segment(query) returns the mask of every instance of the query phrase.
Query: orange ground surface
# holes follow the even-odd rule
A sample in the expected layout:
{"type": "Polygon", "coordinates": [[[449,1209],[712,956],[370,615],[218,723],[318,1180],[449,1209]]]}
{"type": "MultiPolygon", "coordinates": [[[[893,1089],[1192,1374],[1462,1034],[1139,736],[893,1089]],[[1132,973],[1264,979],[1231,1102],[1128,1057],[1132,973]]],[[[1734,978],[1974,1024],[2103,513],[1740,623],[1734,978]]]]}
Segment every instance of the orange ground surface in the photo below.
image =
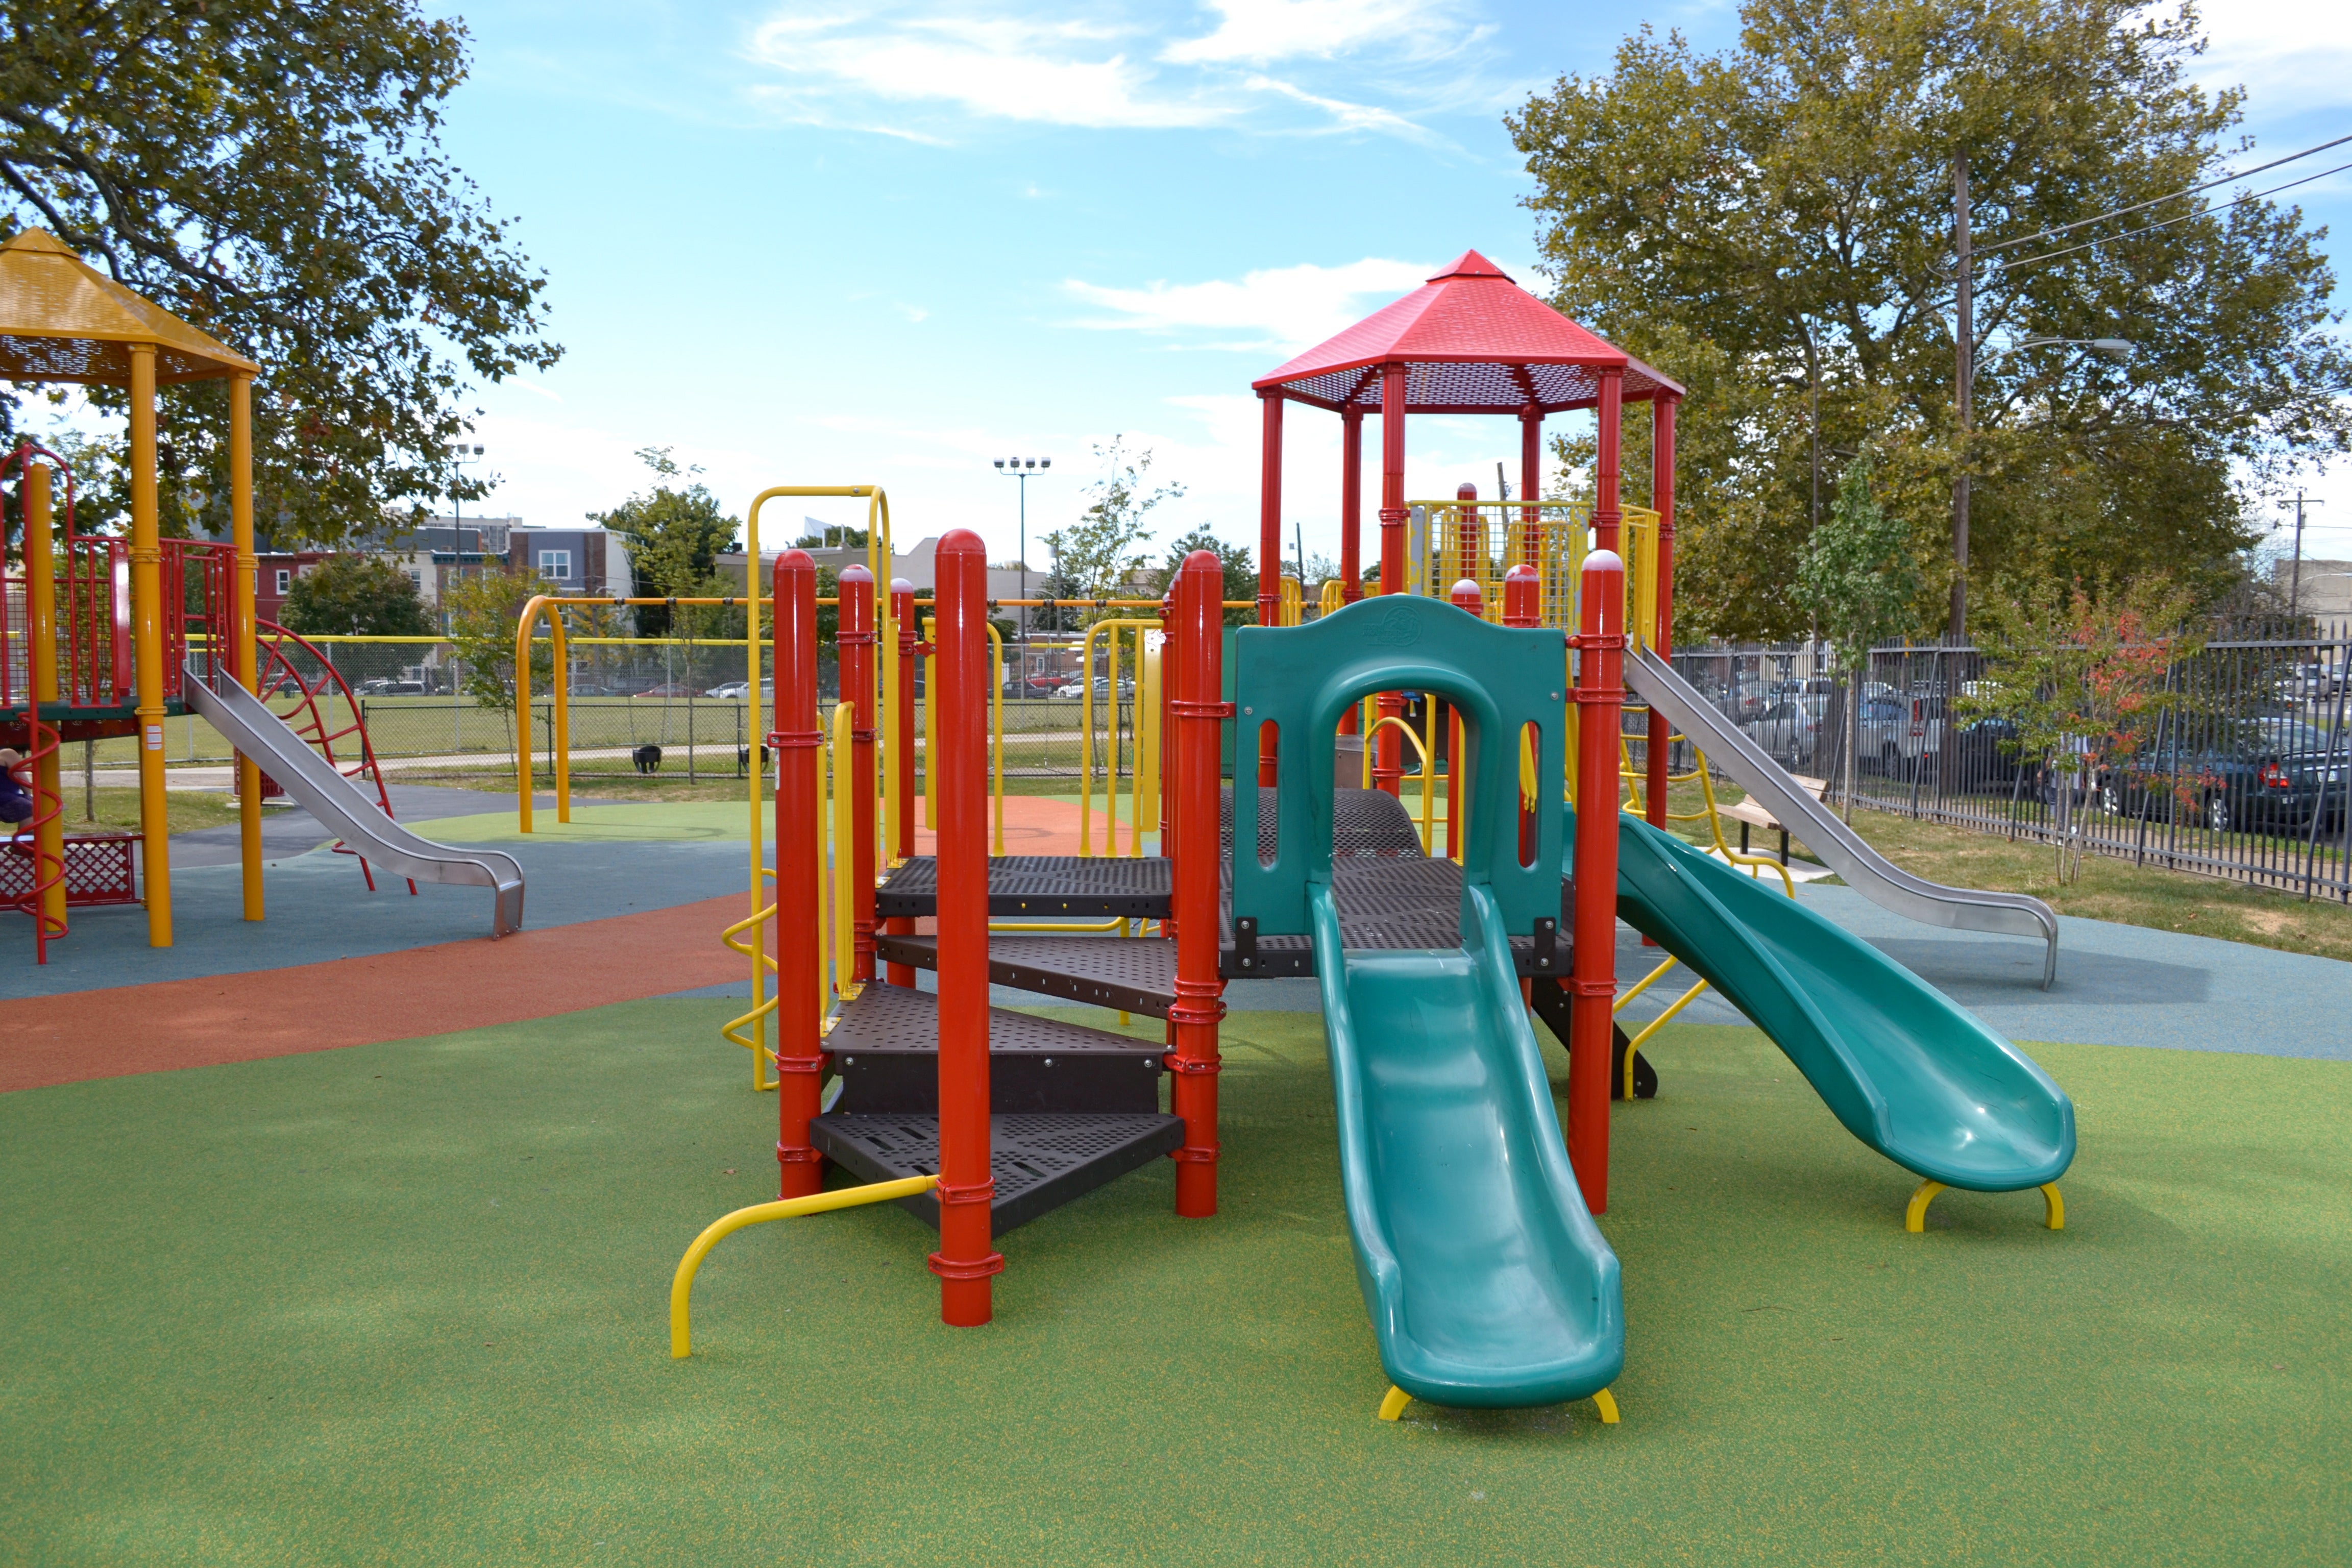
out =
{"type": "MultiPolygon", "coordinates": [[[[664,909],[520,933],[499,941],[482,939],[284,968],[27,998],[9,1003],[6,1031],[0,1037],[0,1092],[152,1071],[237,1062],[511,1023],[742,979],[748,961],[720,945],[718,932],[745,910],[741,894],[664,909]]],[[[1073,854],[1077,850],[1078,810],[1074,803],[1037,797],[1007,797],[1004,845],[1007,854],[1073,854]]],[[[918,833],[918,853],[930,852],[930,834],[918,833]]]]}

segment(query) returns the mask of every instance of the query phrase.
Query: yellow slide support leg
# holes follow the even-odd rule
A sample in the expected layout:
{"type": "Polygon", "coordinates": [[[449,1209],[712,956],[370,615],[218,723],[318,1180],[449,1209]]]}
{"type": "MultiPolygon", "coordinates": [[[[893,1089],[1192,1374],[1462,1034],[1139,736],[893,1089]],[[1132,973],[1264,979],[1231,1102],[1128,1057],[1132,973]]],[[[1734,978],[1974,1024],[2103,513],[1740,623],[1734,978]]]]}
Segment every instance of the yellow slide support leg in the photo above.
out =
{"type": "Polygon", "coordinates": [[[914,1196],[932,1190],[940,1179],[935,1175],[921,1175],[749,1206],[731,1212],[708,1226],[688,1248],[675,1272],[670,1296],[671,1353],[675,1360],[690,1356],[689,1300],[692,1282],[702,1260],[717,1243],[736,1231],[752,1225],[914,1196]]]}
{"type": "MultiPolygon", "coordinates": [[[[1391,1422],[1398,1420],[1411,1403],[1411,1396],[1402,1389],[1392,1385],[1383,1399],[1378,1412],[1378,1419],[1391,1422]]],[[[1605,1425],[1615,1425],[1620,1423],[1619,1409],[1610,1390],[1603,1388],[1592,1396],[1601,1422],[1605,1425]]]]}
{"type": "MultiPolygon", "coordinates": [[[[1945,1184],[1927,1179],[1922,1183],[1906,1205],[1905,1226],[1906,1232],[1916,1234],[1923,1233],[1925,1216],[1928,1206],[1936,1195],[1946,1189],[1945,1184]]],[[[2045,1226],[2053,1231],[2064,1228],[2064,1203],[2057,1184],[2043,1184],[2039,1189],[2045,1201],[2045,1226]]]]}

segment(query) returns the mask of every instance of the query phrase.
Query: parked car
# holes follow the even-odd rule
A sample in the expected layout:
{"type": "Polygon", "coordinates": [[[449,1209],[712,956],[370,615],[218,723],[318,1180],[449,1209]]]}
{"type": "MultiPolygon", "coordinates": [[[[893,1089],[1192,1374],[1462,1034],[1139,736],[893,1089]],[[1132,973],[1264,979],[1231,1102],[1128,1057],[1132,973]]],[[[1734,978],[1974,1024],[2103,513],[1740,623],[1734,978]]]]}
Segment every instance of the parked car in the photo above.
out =
{"type": "Polygon", "coordinates": [[[1809,693],[1776,699],[1756,718],[1741,725],[1769,756],[1800,772],[1813,764],[1827,710],[1828,698],[1809,693]]]}
{"type": "Polygon", "coordinates": [[[427,689],[423,681],[383,678],[376,678],[362,682],[357,689],[358,694],[362,696],[425,695],[427,689]]]}
{"type": "Polygon", "coordinates": [[[639,698],[662,699],[684,699],[700,695],[695,689],[684,683],[671,682],[646,689],[634,694],[639,698]]]}
{"type": "Polygon", "coordinates": [[[747,679],[722,683],[703,692],[706,697],[720,700],[739,700],[747,696],[750,690],[750,683],[747,679]]]}
{"type": "Polygon", "coordinates": [[[2307,828],[2321,813],[2320,831],[2334,833],[2344,822],[2347,761],[2342,742],[2309,724],[2284,716],[2271,715],[2223,721],[2181,745],[2154,744],[2124,766],[2110,770],[2100,782],[2100,804],[2112,814],[2137,816],[2145,805],[2159,819],[2185,806],[2212,831],[2307,828]]]}

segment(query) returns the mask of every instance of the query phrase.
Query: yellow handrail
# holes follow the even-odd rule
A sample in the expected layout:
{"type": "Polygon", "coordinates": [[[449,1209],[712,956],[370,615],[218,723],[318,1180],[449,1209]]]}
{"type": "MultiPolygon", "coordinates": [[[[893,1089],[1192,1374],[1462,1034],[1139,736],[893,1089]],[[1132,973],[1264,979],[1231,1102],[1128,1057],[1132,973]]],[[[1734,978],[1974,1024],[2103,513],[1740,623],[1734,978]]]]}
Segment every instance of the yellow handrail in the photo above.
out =
{"type": "MultiPolygon", "coordinates": [[[[1110,739],[1110,773],[1106,781],[1106,853],[1112,857],[1118,854],[1116,718],[1118,697],[1118,633],[1134,629],[1139,641],[1147,631],[1160,629],[1162,623],[1156,617],[1107,618],[1087,628],[1082,642],[1079,671],[1082,702],[1080,857],[1092,857],[1091,819],[1094,699],[1091,653],[1097,634],[1110,632],[1108,674],[1114,735],[1110,739]]],[[[1140,711],[1144,694],[1139,682],[1137,695],[1139,730],[1144,720],[1140,711]]],[[[1139,811],[1139,784],[1138,802],[1131,809],[1139,811]]],[[[1140,832],[1139,819],[1134,828],[1140,832]]]]}
{"type": "Polygon", "coordinates": [[[1368,756],[1371,753],[1375,738],[1383,727],[1394,726],[1412,742],[1421,760],[1422,770],[1419,775],[1421,804],[1420,831],[1424,855],[1433,853],[1433,824],[1434,774],[1432,745],[1433,735],[1428,742],[1400,715],[1383,715],[1374,721],[1365,735],[1365,750],[1368,756]]]}
{"type": "Polygon", "coordinates": [[[670,1294],[669,1321],[673,1360],[690,1357],[689,1301],[693,1280],[704,1258],[720,1241],[736,1231],[753,1225],[900,1199],[928,1193],[939,1184],[939,1175],[920,1175],[753,1205],[733,1211],[706,1227],[688,1248],[675,1271],[670,1294]]]}

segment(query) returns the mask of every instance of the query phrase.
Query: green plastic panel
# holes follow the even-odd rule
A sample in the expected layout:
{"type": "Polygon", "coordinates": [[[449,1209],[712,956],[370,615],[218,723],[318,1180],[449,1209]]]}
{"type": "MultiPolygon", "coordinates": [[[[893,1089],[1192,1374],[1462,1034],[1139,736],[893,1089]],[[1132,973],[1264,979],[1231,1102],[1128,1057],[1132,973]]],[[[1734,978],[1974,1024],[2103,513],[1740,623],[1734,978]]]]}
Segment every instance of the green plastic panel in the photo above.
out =
{"type": "MultiPolygon", "coordinates": [[[[1234,637],[1234,776],[1255,776],[1264,725],[1276,725],[1278,766],[1276,853],[1270,865],[1244,851],[1234,858],[1234,919],[1255,917],[1258,935],[1310,933],[1308,889],[1329,884],[1334,803],[1334,736],[1341,715],[1366,694],[1390,690],[1429,690],[1451,700],[1465,719],[1469,830],[1464,887],[1490,886],[1507,933],[1530,934],[1538,920],[1559,918],[1566,645],[1559,630],[1496,627],[1446,603],[1417,596],[1397,595],[1363,600],[1302,627],[1242,627],[1234,637]],[[1520,864],[1518,736],[1528,722],[1538,726],[1536,842],[1532,863],[1520,864]]],[[[1257,843],[1258,792],[1235,789],[1234,843],[1257,843]]]]}

